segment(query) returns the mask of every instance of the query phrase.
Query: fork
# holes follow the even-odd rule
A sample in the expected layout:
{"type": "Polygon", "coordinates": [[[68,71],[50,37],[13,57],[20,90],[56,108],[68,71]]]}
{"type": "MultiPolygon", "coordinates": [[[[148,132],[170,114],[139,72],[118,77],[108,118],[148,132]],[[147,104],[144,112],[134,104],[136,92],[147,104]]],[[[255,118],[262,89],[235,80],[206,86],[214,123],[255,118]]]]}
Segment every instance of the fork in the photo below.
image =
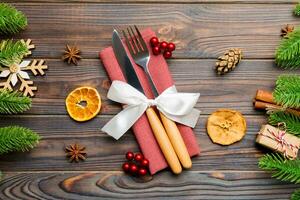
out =
{"type": "MultiPolygon", "coordinates": [[[[148,50],[147,46],[138,28],[134,25],[135,30],[137,34],[135,34],[133,29],[130,25],[127,30],[129,37],[127,37],[126,31],[122,31],[126,41],[129,50],[132,57],[137,65],[141,67],[144,70],[150,84],[155,97],[158,97],[158,92],[152,79],[150,73],[148,64],[150,59],[150,54],[148,50]]],[[[163,113],[159,112],[162,122],[165,128],[170,141],[181,163],[184,168],[191,168],[192,162],[185,144],[175,122],[166,117],[163,113]]]]}

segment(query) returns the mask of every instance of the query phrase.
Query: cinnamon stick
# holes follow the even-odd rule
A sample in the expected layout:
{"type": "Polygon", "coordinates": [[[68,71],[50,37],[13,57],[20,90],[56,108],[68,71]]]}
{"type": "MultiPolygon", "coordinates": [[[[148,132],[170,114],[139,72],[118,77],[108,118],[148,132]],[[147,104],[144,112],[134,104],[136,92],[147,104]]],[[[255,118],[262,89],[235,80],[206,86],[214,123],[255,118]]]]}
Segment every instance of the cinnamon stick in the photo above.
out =
{"type": "Polygon", "coordinates": [[[274,101],[272,92],[263,90],[257,90],[255,99],[260,101],[267,102],[273,104],[277,104],[274,101]]]}
{"type": "Polygon", "coordinates": [[[254,105],[255,109],[259,109],[264,110],[268,108],[271,108],[281,110],[285,110],[283,111],[288,112],[295,115],[300,117],[300,111],[298,110],[291,109],[289,108],[283,109],[283,107],[278,105],[266,102],[260,101],[255,100],[254,103],[254,105]]]}
{"type": "Polygon", "coordinates": [[[254,105],[255,109],[262,110],[264,110],[269,107],[272,107],[280,109],[283,107],[270,103],[261,101],[254,100],[254,105]]]}

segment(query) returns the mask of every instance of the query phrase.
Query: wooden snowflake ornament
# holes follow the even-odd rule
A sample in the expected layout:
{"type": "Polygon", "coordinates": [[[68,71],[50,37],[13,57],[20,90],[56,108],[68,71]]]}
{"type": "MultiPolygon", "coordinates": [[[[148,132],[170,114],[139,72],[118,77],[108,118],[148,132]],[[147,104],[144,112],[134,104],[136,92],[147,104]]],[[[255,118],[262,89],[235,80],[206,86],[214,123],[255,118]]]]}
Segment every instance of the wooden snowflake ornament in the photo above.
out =
{"type": "MultiPolygon", "coordinates": [[[[20,85],[20,86],[19,90],[23,92],[24,96],[26,96],[30,95],[31,97],[34,96],[34,91],[38,90],[37,89],[37,88],[30,79],[30,77],[27,71],[31,71],[34,76],[40,75],[44,75],[45,74],[44,70],[45,70],[49,67],[43,63],[45,63],[44,59],[39,60],[33,59],[35,60],[24,60],[19,63],[16,63],[9,66],[3,66],[0,70],[0,78],[6,78],[6,81],[0,83],[0,88],[4,89],[13,90],[15,86],[16,86],[19,81],[20,85]]],[[[34,45],[32,44],[30,39],[29,38],[26,42],[22,40],[27,46],[28,50],[28,52],[25,56],[31,55],[31,51],[30,50],[34,48],[34,45]]]]}
{"type": "Polygon", "coordinates": [[[35,49],[35,45],[31,43],[33,41],[31,39],[27,39],[26,41],[22,39],[21,42],[25,43],[27,47],[28,51],[29,52],[25,55],[28,56],[32,54],[31,50],[34,49],[35,49]]]}

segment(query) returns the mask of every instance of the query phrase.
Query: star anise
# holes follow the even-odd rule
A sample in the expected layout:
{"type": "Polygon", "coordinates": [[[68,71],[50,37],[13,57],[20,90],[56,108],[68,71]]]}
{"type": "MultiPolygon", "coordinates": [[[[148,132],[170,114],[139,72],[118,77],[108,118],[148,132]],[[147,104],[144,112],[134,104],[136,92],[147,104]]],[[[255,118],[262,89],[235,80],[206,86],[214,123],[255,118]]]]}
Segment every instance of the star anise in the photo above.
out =
{"type": "Polygon", "coordinates": [[[66,50],[64,51],[64,55],[62,56],[62,60],[67,61],[69,65],[70,63],[71,65],[71,62],[76,65],[77,65],[79,59],[80,60],[82,57],[78,54],[80,54],[80,50],[75,46],[72,46],[66,45],[66,50]]]}
{"type": "Polygon", "coordinates": [[[289,33],[293,32],[294,30],[294,26],[287,24],[286,26],[281,29],[281,35],[283,38],[287,38],[289,33]]]}
{"type": "Polygon", "coordinates": [[[82,147],[81,147],[76,143],[72,145],[70,145],[67,147],[65,149],[70,162],[76,161],[74,162],[79,162],[79,160],[85,160],[86,158],[86,152],[84,152],[85,148],[84,146],[82,147]]]}

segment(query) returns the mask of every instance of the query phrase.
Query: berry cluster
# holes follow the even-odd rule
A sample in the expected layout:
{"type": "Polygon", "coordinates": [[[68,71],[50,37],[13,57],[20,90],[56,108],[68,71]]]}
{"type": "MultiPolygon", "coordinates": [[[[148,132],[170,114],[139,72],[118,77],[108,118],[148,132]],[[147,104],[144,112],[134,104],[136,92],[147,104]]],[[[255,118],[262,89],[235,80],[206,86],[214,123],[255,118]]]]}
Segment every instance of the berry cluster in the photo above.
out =
{"type": "Polygon", "coordinates": [[[164,58],[168,59],[169,58],[172,56],[172,52],[174,51],[176,47],[174,43],[170,42],[171,43],[167,43],[166,41],[159,42],[159,39],[156,37],[152,37],[150,40],[150,45],[151,43],[153,54],[155,55],[159,55],[162,51],[163,53],[164,58]]]}
{"type": "Polygon", "coordinates": [[[126,154],[126,158],[128,161],[123,164],[122,167],[124,172],[129,173],[133,175],[137,175],[142,176],[146,175],[148,171],[147,169],[149,165],[149,161],[140,153],[133,154],[135,153],[131,152],[127,152],[126,154]]]}

